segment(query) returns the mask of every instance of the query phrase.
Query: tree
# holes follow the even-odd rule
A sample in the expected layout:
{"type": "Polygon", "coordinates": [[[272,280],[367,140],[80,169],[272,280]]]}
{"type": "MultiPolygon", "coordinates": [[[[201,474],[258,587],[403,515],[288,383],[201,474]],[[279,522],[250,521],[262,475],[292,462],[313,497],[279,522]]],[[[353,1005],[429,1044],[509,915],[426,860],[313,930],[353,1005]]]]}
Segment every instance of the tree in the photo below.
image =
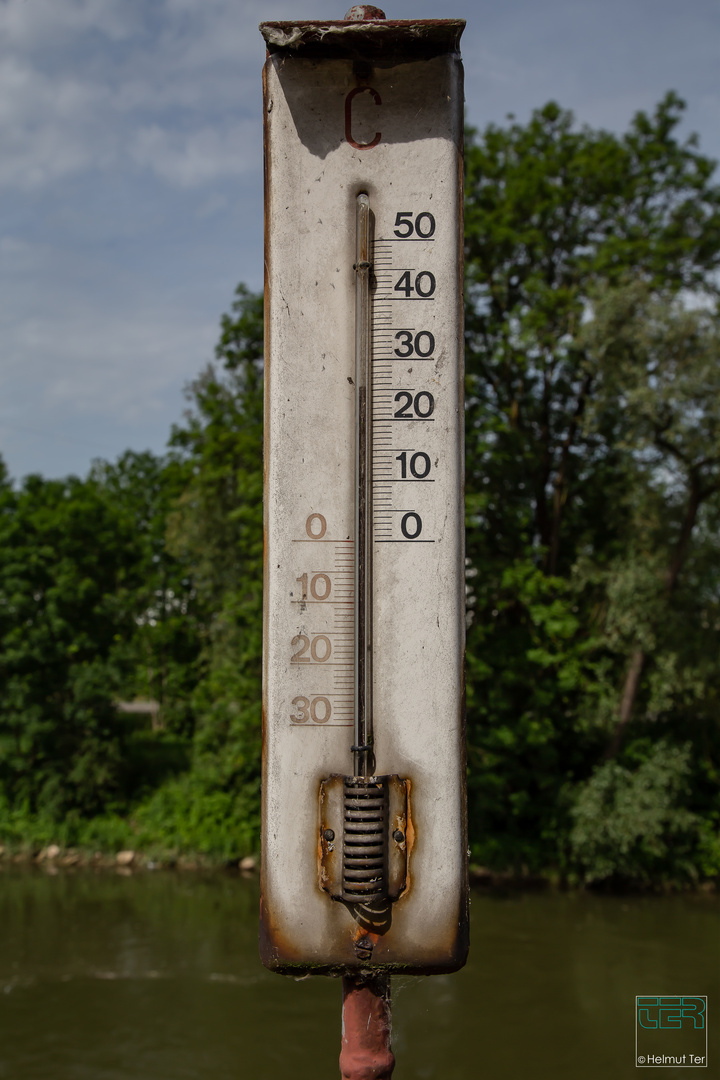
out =
{"type": "Polygon", "coordinates": [[[159,457],[148,451],[140,453],[127,451],[114,463],[95,461],[90,474],[133,532],[138,548],[137,587],[127,598],[133,629],[124,651],[128,674],[121,691],[124,698],[152,700],[159,706],[158,723],[164,730],[191,738],[195,727],[190,699],[198,677],[198,663],[201,644],[196,586],[188,566],[170,553],[166,538],[169,514],[188,483],[191,472],[189,463],[173,453],[159,457]]]}
{"type": "Polygon", "coordinates": [[[713,164],[699,153],[694,137],[680,143],[676,135],[684,104],[670,93],[650,116],[639,113],[624,136],[574,127],[573,117],[553,103],[534,113],[527,125],[492,126],[468,139],[466,184],[467,348],[467,547],[473,570],[476,613],[468,642],[471,820],[478,843],[477,854],[484,859],[537,865],[561,854],[574,789],[602,758],[613,721],[597,724],[610,684],[619,688],[626,660],[607,648],[598,621],[607,604],[607,568],[627,551],[637,517],[629,492],[637,475],[639,449],[623,442],[621,409],[610,405],[589,425],[585,419],[603,376],[601,355],[584,328],[599,292],[631,280],[675,296],[686,290],[713,295],[720,252],[720,190],[713,180],[713,164]]]}
{"type": "MultiPolygon", "coordinates": [[[[608,749],[608,756],[616,756],[632,716],[648,656],[663,627],[671,624],[681,574],[689,559],[692,539],[707,503],[720,493],[720,329],[717,312],[704,309],[687,310],[677,298],[655,295],[641,282],[625,288],[606,291],[594,304],[594,317],[585,327],[581,337],[598,375],[591,426],[608,427],[607,415],[611,413],[616,442],[632,459],[633,522],[634,548],[644,550],[644,570],[648,588],[641,611],[635,613],[632,645],[618,710],[618,719],[608,749]]],[[[703,600],[695,582],[695,603],[703,600]]]]}
{"type": "MultiPolygon", "coordinates": [[[[639,113],[623,136],[574,126],[572,115],[552,103],[520,122],[468,135],[466,188],[467,530],[469,604],[474,612],[467,649],[468,749],[471,839],[475,858],[495,866],[543,869],[553,862],[592,881],[616,874],[647,879],[720,868],[720,729],[716,720],[720,703],[720,401],[716,275],[720,259],[720,190],[694,139],[678,140],[683,103],[670,93],[650,116],[639,113]]],[[[94,814],[133,803],[130,825],[139,844],[235,856],[258,845],[262,628],[262,298],[239,286],[231,313],[223,317],[216,359],[189,388],[189,409],[165,457],[127,453],[115,464],[97,463],[87,481],[30,479],[17,492],[0,472],[0,797],[45,814],[94,814]],[[112,705],[118,695],[157,698],[170,733],[188,749],[185,772],[133,786],[133,738],[112,705]]]]}
{"type": "Polygon", "coordinates": [[[126,780],[124,758],[125,727],[113,701],[123,674],[116,643],[133,632],[125,597],[136,587],[138,555],[134,533],[94,480],[47,481],[30,475],[17,492],[5,483],[0,491],[0,792],[10,805],[23,806],[30,813],[57,820],[69,814],[88,816],[122,802],[126,780]]]}
{"type": "Polygon", "coordinates": [[[168,519],[167,546],[192,583],[201,646],[197,682],[190,698],[195,722],[191,770],[186,776],[163,787],[139,817],[156,840],[164,845],[231,855],[257,846],[259,829],[262,627],[262,427],[263,345],[262,298],[239,285],[230,315],[223,315],[216,354],[221,366],[209,365],[188,390],[191,407],[182,426],[175,427],[171,441],[187,477],[168,519]]]}

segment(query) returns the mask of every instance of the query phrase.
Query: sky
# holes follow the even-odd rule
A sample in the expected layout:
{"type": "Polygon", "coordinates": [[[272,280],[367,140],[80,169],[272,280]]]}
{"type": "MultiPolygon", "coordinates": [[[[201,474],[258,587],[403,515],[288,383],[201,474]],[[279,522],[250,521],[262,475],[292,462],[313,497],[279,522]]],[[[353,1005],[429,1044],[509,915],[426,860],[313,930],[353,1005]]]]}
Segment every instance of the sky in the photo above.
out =
{"type": "MultiPolygon", "coordinates": [[[[114,459],[126,449],[163,451],[170,429],[187,406],[183,390],[213,357],[221,313],[228,310],[238,281],[258,290],[263,285],[261,75],[265,51],[257,26],[263,19],[342,19],[346,7],[320,0],[0,0],[0,454],[15,479],[35,471],[49,477],[86,473],[94,458],[114,459]]],[[[573,110],[579,122],[623,132],[637,109],[651,110],[668,89],[676,89],[688,104],[684,132],[698,131],[702,151],[720,158],[720,9],[715,0],[516,0],[480,4],[459,0],[395,0],[385,8],[388,18],[465,18],[468,23],[461,43],[466,75],[467,120],[478,128],[514,113],[521,122],[550,98],[573,110]]]]}

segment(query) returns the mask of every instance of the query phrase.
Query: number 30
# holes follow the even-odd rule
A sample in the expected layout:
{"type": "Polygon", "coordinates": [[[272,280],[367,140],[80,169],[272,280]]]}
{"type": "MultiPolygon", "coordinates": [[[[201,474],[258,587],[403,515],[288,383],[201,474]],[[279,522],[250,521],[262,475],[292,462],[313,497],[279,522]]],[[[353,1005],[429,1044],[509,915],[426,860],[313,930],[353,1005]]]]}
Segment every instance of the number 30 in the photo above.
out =
{"type": "Polygon", "coordinates": [[[304,723],[310,718],[314,723],[324,724],[330,719],[331,713],[331,705],[328,698],[320,694],[312,699],[312,701],[303,696],[298,696],[292,700],[292,705],[296,708],[298,715],[290,714],[290,719],[295,723],[304,723]],[[322,711],[322,715],[319,714],[319,706],[322,711]]]}

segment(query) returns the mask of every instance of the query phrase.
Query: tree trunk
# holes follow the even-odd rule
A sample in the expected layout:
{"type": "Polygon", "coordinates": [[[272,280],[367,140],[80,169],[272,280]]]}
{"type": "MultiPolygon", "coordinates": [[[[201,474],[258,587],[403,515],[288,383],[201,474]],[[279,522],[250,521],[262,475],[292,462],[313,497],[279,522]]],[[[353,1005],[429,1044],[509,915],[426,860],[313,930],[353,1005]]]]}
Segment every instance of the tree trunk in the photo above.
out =
{"type": "Polygon", "coordinates": [[[587,375],[583,381],[566,437],[563,441],[559,465],[553,487],[553,517],[549,532],[549,542],[546,559],[545,572],[550,575],[555,575],[557,568],[561,526],[569,492],[568,476],[571,450],[584,413],[587,399],[591,389],[593,380],[591,375],[587,375]]]}
{"type": "Polygon", "coordinates": [[[694,480],[692,481],[687,508],[680,535],[673,558],[666,574],[666,586],[668,597],[673,592],[680,572],[684,563],[692,533],[697,519],[698,511],[702,501],[710,492],[703,492],[694,480]]]}
{"type": "Polygon", "coordinates": [[[635,701],[646,657],[645,652],[638,647],[633,653],[629,667],[626,674],[618,715],[618,722],[604,756],[606,760],[615,757],[619,751],[626,728],[632,716],[635,701]]]}
{"type": "Polygon", "coordinates": [[[540,440],[542,451],[540,470],[536,480],[536,528],[541,546],[548,547],[550,539],[550,527],[546,494],[546,490],[552,467],[552,452],[550,444],[550,415],[549,411],[550,387],[547,369],[544,374],[544,383],[540,440]]]}
{"type": "MultiPolygon", "coordinates": [[[[716,488],[716,486],[702,490],[695,476],[691,475],[689,496],[679,538],[669,566],[665,575],[666,597],[670,598],[674,590],[681,570],[686,558],[689,544],[701,504],[716,488]]],[[[625,680],[618,712],[618,721],[604,756],[606,760],[615,757],[620,749],[627,726],[631,719],[647,654],[639,646],[633,652],[625,680]]]]}

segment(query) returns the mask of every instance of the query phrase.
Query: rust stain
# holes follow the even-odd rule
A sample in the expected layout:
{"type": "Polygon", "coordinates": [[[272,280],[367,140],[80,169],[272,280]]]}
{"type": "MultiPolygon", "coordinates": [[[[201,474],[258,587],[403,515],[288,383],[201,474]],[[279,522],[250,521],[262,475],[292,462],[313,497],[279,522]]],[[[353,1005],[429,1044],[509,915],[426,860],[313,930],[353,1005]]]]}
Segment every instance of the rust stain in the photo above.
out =
{"type": "Polygon", "coordinates": [[[407,857],[406,879],[405,886],[400,895],[400,900],[410,892],[412,883],[411,856],[415,845],[416,837],[416,833],[412,813],[412,805],[411,801],[412,791],[412,780],[408,777],[405,782],[406,784],[406,812],[407,818],[405,832],[405,841],[407,857]]]}
{"type": "Polygon", "coordinates": [[[376,132],[372,140],[364,143],[359,142],[354,139],[352,132],[352,102],[357,95],[366,92],[371,95],[376,106],[382,106],[382,100],[378,92],[371,87],[364,85],[360,85],[351,90],[346,97],[345,102],[345,135],[346,141],[356,149],[370,149],[376,147],[381,140],[381,132],[376,132]]]}

